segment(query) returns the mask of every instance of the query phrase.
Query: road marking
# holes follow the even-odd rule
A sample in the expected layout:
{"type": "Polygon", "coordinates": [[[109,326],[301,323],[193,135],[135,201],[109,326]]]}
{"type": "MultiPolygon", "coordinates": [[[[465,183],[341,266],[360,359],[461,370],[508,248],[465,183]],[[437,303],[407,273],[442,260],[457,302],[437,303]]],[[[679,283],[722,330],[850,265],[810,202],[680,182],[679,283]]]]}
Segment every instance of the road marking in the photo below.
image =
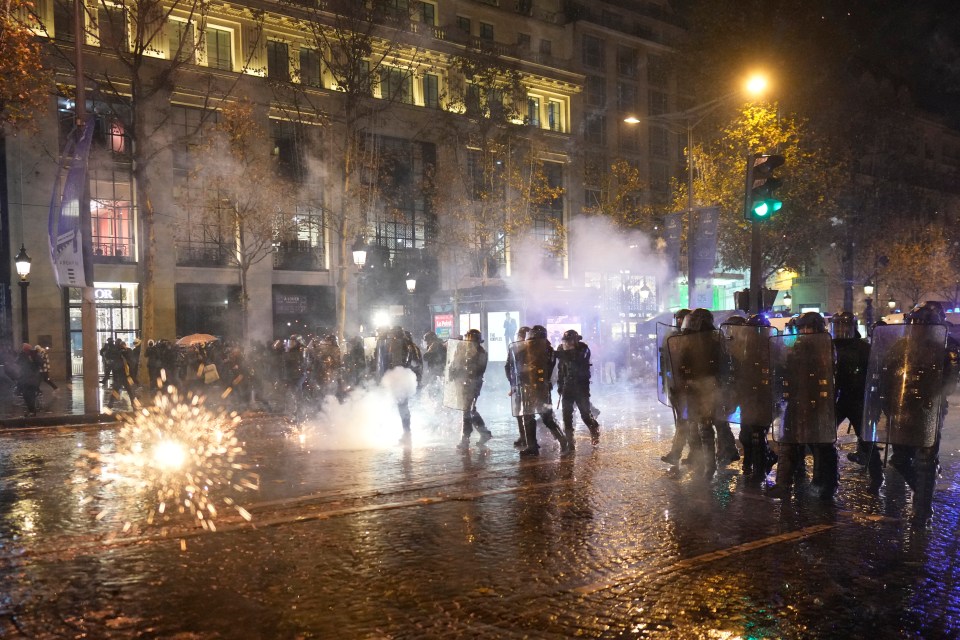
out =
{"type": "Polygon", "coordinates": [[[715,561],[750,551],[773,545],[803,539],[839,527],[840,523],[813,525],[799,530],[765,538],[681,560],[670,565],[657,569],[644,569],[623,573],[610,579],[574,588],[574,592],[583,595],[587,595],[617,586],[626,582],[636,582],[652,576],[659,576],[700,567],[715,561]]]}

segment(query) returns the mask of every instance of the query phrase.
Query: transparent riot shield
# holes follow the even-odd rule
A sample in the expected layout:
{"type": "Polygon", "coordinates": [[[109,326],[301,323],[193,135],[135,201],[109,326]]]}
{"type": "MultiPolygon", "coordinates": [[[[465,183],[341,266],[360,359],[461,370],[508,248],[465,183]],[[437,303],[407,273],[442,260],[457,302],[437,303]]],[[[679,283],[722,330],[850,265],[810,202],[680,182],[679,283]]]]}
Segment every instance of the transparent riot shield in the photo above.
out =
{"type": "Polygon", "coordinates": [[[672,381],[669,363],[669,353],[666,347],[666,342],[669,337],[679,333],[678,329],[675,326],[658,323],[656,326],[657,343],[656,341],[657,353],[657,396],[659,401],[666,406],[672,406],[670,396],[670,392],[672,381]]]}
{"type": "Polygon", "coordinates": [[[404,337],[387,334],[389,335],[379,337],[376,344],[376,357],[378,374],[381,376],[390,369],[407,365],[408,355],[406,341],[404,337]]]}
{"type": "Polygon", "coordinates": [[[512,410],[514,416],[529,415],[543,412],[544,408],[551,406],[551,376],[553,368],[553,351],[547,339],[538,338],[513,343],[509,352],[513,363],[516,385],[513,395],[512,410]]]}
{"type": "Polygon", "coordinates": [[[721,353],[719,334],[715,330],[692,333],[672,335],[666,341],[672,387],[672,395],[671,400],[679,418],[697,421],[717,419],[722,411],[719,393],[720,389],[721,353]]]}
{"type": "Polygon", "coordinates": [[[907,325],[890,325],[875,327],[872,339],[864,404],[864,422],[862,436],[864,441],[921,447],[928,447],[934,444],[942,417],[946,352],[947,326],[911,324],[907,325]]]}
{"type": "Polygon", "coordinates": [[[447,356],[444,374],[443,401],[443,406],[462,411],[470,410],[482,384],[483,371],[479,369],[482,361],[482,369],[486,369],[486,358],[477,342],[451,339],[447,343],[447,356]]]}
{"type": "Polygon", "coordinates": [[[739,325],[722,325],[720,329],[728,374],[723,393],[729,403],[737,407],[736,417],[730,420],[742,425],[757,426],[769,426],[773,420],[773,408],[770,369],[770,351],[769,338],[778,334],[776,328],[739,325]]]}
{"type": "Polygon", "coordinates": [[[775,440],[786,444],[807,444],[832,443],[836,441],[837,426],[835,418],[834,361],[832,338],[827,333],[776,336],[769,338],[773,407],[773,432],[775,440]]]}

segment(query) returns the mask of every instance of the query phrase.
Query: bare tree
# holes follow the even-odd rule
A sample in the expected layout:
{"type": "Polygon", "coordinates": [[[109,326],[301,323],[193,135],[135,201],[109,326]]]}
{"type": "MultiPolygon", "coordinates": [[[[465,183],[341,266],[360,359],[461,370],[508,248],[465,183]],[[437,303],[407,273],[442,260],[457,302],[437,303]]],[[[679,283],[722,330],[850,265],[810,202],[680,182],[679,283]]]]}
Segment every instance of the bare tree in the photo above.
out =
{"type": "Polygon", "coordinates": [[[238,267],[242,316],[241,339],[246,343],[249,302],[248,275],[251,268],[273,254],[275,244],[297,226],[293,185],[276,172],[272,158],[271,150],[264,142],[268,137],[256,118],[252,103],[242,100],[225,106],[208,144],[201,153],[192,180],[201,185],[206,198],[196,222],[215,229],[219,236],[232,240],[232,250],[227,252],[229,263],[238,267]]]}
{"type": "MultiPolygon", "coordinates": [[[[87,67],[89,80],[94,84],[94,96],[101,96],[113,110],[114,122],[122,128],[132,166],[135,193],[139,208],[138,224],[141,241],[141,274],[143,335],[156,335],[156,271],[157,265],[156,228],[158,213],[155,204],[168,189],[165,185],[155,183],[157,172],[155,161],[175,140],[164,132],[170,110],[170,98],[188,68],[192,70],[190,81],[200,93],[206,106],[224,101],[241,77],[217,76],[193,65],[204,59],[208,65],[236,72],[232,50],[215,64],[210,64],[221,52],[213,51],[208,40],[208,11],[211,3],[200,0],[99,0],[93,4],[85,3],[84,34],[57,34],[60,41],[72,40],[77,44],[96,43],[105,54],[87,67]]],[[[247,9],[247,17],[252,24],[247,33],[259,34],[264,12],[247,9]]],[[[56,0],[54,12],[71,13],[74,5],[70,0],[56,0]]],[[[241,67],[245,68],[258,45],[255,39],[248,43],[241,67]]],[[[61,50],[67,63],[72,65],[72,56],[61,50]]]]}
{"type": "Polygon", "coordinates": [[[335,0],[310,7],[297,3],[290,6],[291,14],[299,18],[297,23],[308,36],[308,46],[301,49],[297,74],[299,82],[274,82],[275,97],[285,117],[296,122],[324,124],[326,133],[321,161],[326,164],[332,202],[324,208],[325,220],[336,259],[336,321],[338,334],[344,335],[347,322],[347,293],[352,261],[352,243],[367,231],[370,213],[375,204],[389,199],[375,179],[363,179],[362,176],[378,176],[382,159],[376,137],[377,130],[389,110],[391,119],[397,119],[394,106],[413,101],[412,83],[422,64],[414,15],[415,3],[359,2],[352,0],[335,0]],[[337,92],[332,98],[313,89],[328,81],[337,92]]]}

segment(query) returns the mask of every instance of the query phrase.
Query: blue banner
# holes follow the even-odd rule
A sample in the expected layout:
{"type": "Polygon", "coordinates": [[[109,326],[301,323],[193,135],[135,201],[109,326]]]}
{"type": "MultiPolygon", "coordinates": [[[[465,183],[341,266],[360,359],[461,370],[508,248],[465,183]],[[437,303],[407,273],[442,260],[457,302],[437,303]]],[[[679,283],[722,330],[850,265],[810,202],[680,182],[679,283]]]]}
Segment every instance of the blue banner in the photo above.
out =
{"type": "Polygon", "coordinates": [[[92,269],[84,268],[90,259],[91,238],[84,236],[80,212],[80,204],[87,187],[87,165],[95,126],[93,118],[89,118],[78,141],[74,132],[62,153],[53,192],[49,214],[48,229],[51,261],[58,286],[80,287],[93,286],[92,269]]]}
{"type": "Polygon", "coordinates": [[[664,220],[665,259],[671,274],[676,274],[680,272],[681,241],[682,237],[682,212],[667,214],[664,220]]]}
{"type": "Polygon", "coordinates": [[[711,308],[713,292],[711,284],[717,257],[717,236],[720,208],[714,206],[704,208],[694,209],[691,215],[690,272],[689,277],[694,293],[690,302],[691,308],[700,307],[711,308]]]}

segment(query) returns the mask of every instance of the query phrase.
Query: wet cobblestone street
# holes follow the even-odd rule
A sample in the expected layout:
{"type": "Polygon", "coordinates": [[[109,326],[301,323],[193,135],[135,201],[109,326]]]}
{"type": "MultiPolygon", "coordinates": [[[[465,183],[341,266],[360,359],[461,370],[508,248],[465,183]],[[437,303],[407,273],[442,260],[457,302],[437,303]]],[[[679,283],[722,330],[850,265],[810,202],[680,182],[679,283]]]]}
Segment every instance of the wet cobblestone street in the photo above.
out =
{"type": "Polygon", "coordinates": [[[239,494],[253,520],[222,512],[213,533],[187,523],[163,530],[140,523],[125,532],[120,526],[142,507],[83,474],[77,463],[82,450],[107,450],[113,445],[112,429],[5,431],[0,438],[0,637],[29,638],[842,638],[958,637],[960,629],[958,538],[959,411],[947,416],[932,526],[910,527],[910,491],[891,468],[879,497],[869,495],[867,475],[845,459],[854,437],[841,428],[841,489],[833,504],[808,496],[802,484],[793,498],[782,502],[743,482],[738,462],[722,468],[710,484],[672,471],[660,460],[674,431],[670,411],[631,389],[601,390],[594,397],[601,410],[602,443],[596,448],[580,423],[576,455],[562,459],[544,431],[540,457],[521,460],[512,445],[517,429],[501,395],[483,394],[480,408],[496,437],[486,447],[457,452],[459,413],[414,406],[413,447],[396,446],[400,422],[385,424],[383,446],[359,449],[331,447],[320,427],[298,439],[278,417],[246,418],[239,428],[248,458],[260,475],[260,491],[239,494]]]}

